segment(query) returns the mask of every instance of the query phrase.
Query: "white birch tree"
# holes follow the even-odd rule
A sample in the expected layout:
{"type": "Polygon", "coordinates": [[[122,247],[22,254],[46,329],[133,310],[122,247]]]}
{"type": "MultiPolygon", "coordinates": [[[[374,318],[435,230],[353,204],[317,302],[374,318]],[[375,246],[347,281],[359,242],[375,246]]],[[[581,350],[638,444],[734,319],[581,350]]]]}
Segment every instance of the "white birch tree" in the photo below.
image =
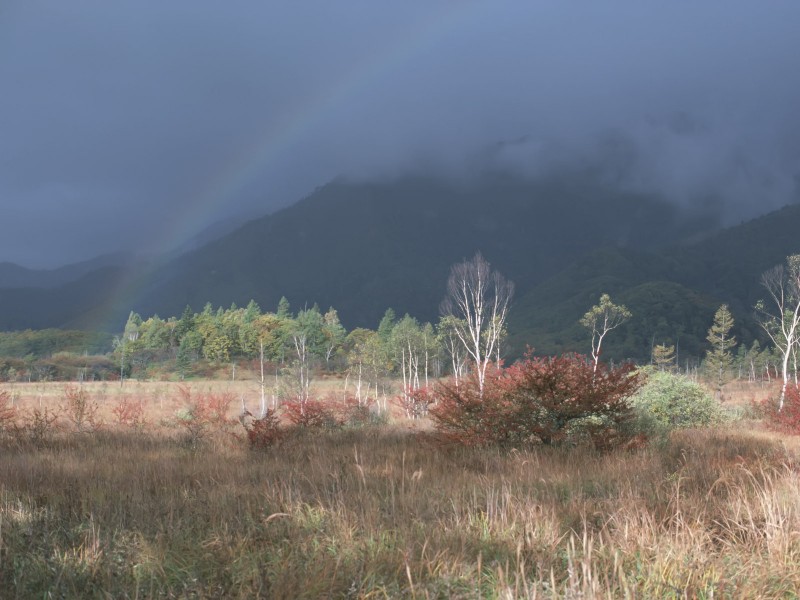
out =
{"type": "Polygon", "coordinates": [[[305,414],[305,408],[310,398],[310,388],[312,372],[312,363],[324,350],[324,337],[322,332],[323,318],[316,306],[301,311],[297,314],[290,332],[290,337],[295,356],[294,364],[296,371],[296,380],[299,387],[299,398],[301,414],[305,414]]]}
{"type": "Polygon", "coordinates": [[[446,296],[441,305],[441,313],[457,317],[453,322],[456,334],[472,361],[478,381],[480,395],[483,393],[487,368],[501,339],[504,326],[514,291],[514,284],[503,277],[499,272],[492,270],[490,263],[478,251],[472,259],[453,265],[448,279],[446,296]]]}
{"type": "Polygon", "coordinates": [[[600,357],[602,344],[608,332],[620,326],[631,317],[631,312],[623,305],[615,305],[608,294],[602,294],[598,305],[593,306],[581,319],[580,323],[592,332],[592,339],[591,352],[594,364],[594,372],[596,372],[600,357]]]}
{"type": "Polygon", "coordinates": [[[327,369],[331,368],[331,360],[340,349],[343,344],[347,334],[346,330],[339,320],[338,313],[332,306],[323,316],[324,322],[322,326],[322,331],[324,338],[324,350],[327,369]]]}
{"type": "Polygon", "coordinates": [[[800,334],[800,254],[787,256],[785,264],[778,265],[762,274],[761,284],[767,291],[770,302],[759,301],[755,307],[760,324],[780,353],[782,374],[782,386],[779,405],[779,411],[783,408],[786,389],[790,379],[790,362],[800,334]]]}
{"type": "Polygon", "coordinates": [[[466,366],[466,350],[459,337],[456,332],[456,327],[459,326],[463,327],[463,324],[457,324],[458,319],[450,315],[442,316],[437,327],[437,339],[446,354],[450,359],[450,368],[454,378],[455,385],[458,386],[460,380],[464,373],[466,366]]]}
{"type": "MultiPolygon", "coordinates": [[[[376,332],[361,328],[357,328],[349,333],[346,340],[347,352],[348,375],[352,375],[355,381],[356,398],[360,406],[366,405],[368,398],[362,395],[362,385],[365,378],[365,372],[369,367],[369,343],[370,339],[377,336],[376,332]]],[[[370,385],[368,380],[367,386],[369,390],[370,385]]]]}
{"type": "Polygon", "coordinates": [[[417,408],[414,393],[421,388],[420,371],[426,366],[423,361],[427,351],[423,331],[416,319],[406,314],[393,328],[390,337],[390,345],[395,362],[399,366],[403,384],[401,399],[408,418],[415,418],[417,414],[417,408]]]}

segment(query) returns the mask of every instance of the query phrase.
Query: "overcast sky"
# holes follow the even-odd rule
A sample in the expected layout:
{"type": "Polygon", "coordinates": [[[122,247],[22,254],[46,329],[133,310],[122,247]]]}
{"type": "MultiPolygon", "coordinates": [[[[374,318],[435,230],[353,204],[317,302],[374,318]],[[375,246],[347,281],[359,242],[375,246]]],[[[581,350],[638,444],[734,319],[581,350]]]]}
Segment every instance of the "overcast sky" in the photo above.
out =
{"type": "Polygon", "coordinates": [[[624,188],[659,193],[684,205],[719,197],[731,221],[798,200],[800,183],[800,1],[672,1],[467,2],[463,1],[293,1],[1,0],[0,11],[0,258],[29,266],[51,266],[129,247],[153,253],[181,243],[207,224],[243,212],[263,214],[302,197],[337,175],[373,179],[422,169],[464,179],[479,166],[512,169],[531,177],[588,165],[600,165],[609,181],[624,188]]]}

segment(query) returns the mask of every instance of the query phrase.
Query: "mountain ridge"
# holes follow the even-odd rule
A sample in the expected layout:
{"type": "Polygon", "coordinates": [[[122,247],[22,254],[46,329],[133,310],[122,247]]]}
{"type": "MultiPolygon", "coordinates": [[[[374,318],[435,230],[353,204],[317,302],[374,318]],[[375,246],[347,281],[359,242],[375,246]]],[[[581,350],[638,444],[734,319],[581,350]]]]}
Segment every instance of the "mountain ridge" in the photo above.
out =
{"type": "Polygon", "coordinates": [[[332,183],[287,209],[249,223],[234,233],[174,262],[156,274],[157,283],[140,308],[149,313],[166,304],[172,313],[188,304],[197,308],[207,301],[220,306],[254,297],[266,306],[274,306],[284,294],[293,304],[314,303],[337,306],[343,320],[352,325],[373,325],[389,305],[426,319],[435,318],[450,266],[480,250],[523,290],[557,271],[598,244],[626,244],[652,246],[694,231],[673,206],[657,199],[571,188],[555,183],[532,185],[519,180],[498,178],[466,192],[436,181],[418,178],[387,184],[332,183]],[[376,300],[366,303],[352,300],[366,295],[376,300]],[[262,280],[247,280],[251,273],[258,273],[262,280]],[[566,232],[557,226],[558,222],[569,223],[566,232]],[[287,259],[292,267],[283,268],[287,259]]]}
{"type": "Polygon", "coordinates": [[[8,261],[0,262],[0,289],[33,288],[52,289],[77,280],[93,271],[110,266],[128,266],[134,261],[134,256],[126,251],[101,255],[87,260],[47,269],[35,269],[22,266],[8,261]]]}
{"type": "Polygon", "coordinates": [[[544,353],[559,351],[564,345],[588,348],[589,334],[577,323],[585,311],[597,301],[602,292],[610,293],[615,301],[626,304],[634,314],[630,323],[621,327],[607,342],[606,354],[614,359],[641,358],[645,340],[631,340],[634,331],[645,332],[657,343],[682,344],[686,352],[697,356],[704,351],[706,330],[710,326],[714,312],[720,304],[728,304],[734,314],[740,341],[747,344],[762,336],[751,307],[766,294],[760,284],[760,275],[789,255],[800,252],[800,243],[794,234],[800,227],[800,205],[793,204],[735,226],[728,227],[692,244],[676,244],[657,253],[647,253],[631,249],[603,248],[593,251],[519,298],[509,324],[512,333],[512,345],[519,347],[523,339],[539,340],[538,349],[544,353]],[[661,300],[643,292],[646,286],[661,288],[661,300]],[[557,315],[547,309],[551,306],[558,306],[557,315]]]}
{"type": "Polygon", "coordinates": [[[178,316],[187,304],[199,311],[207,301],[216,306],[242,305],[253,298],[266,310],[272,310],[285,295],[296,309],[316,303],[337,308],[346,327],[375,326],[387,307],[426,320],[436,320],[450,266],[480,250],[500,272],[517,283],[518,295],[509,321],[513,354],[530,344],[544,352],[583,349],[588,341],[576,321],[606,291],[617,301],[630,303],[635,316],[628,332],[615,332],[618,343],[609,343],[610,357],[641,357],[655,338],[680,340],[686,352],[700,352],[713,308],[724,301],[736,309],[747,339],[755,335],[752,322],[739,317],[758,292],[758,274],[797,250],[792,233],[800,228],[800,205],[793,205],[734,227],[720,229],[713,214],[686,214],[662,198],[622,192],[581,177],[533,182],[498,173],[479,178],[474,186],[453,186],[439,179],[419,176],[381,182],[356,182],[336,180],[289,207],[247,222],[214,241],[171,260],[154,262],[136,270],[105,271],[58,288],[0,290],[0,329],[71,324],[90,329],[103,319],[121,329],[130,309],[145,315],[178,316]],[[126,306],[110,305],[120,290],[128,289],[126,306]]]}

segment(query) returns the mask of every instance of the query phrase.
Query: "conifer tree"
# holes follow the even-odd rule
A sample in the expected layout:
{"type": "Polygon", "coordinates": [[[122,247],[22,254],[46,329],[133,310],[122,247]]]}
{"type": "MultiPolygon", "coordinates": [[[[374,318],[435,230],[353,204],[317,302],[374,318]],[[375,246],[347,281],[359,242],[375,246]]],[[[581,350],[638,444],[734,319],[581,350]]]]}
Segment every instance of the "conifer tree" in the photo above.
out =
{"type": "Polygon", "coordinates": [[[291,318],[290,305],[288,299],[284,296],[282,296],[279,301],[276,313],[278,317],[282,319],[286,319],[291,318]]]}
{"type": "Polygon", "coordinates": [[[715,314],[713,323],[708,332],[707,339],[712,347],[706,354],[706,369],[713,378],[717,387],[717,393],[721,392],[722,387],[728,378],[733,361],[733,350],[737,343],[735,337],[729,334],[735,322],[727,305],[722,304],[715,314]]]}
{"type": "Polygon", "coordinates": [[[676,356],[675,355],[675,346],[673,345],[657,344],[652,351],[652,364],[660,371],[673,371],[675,367],[676,356]]]}

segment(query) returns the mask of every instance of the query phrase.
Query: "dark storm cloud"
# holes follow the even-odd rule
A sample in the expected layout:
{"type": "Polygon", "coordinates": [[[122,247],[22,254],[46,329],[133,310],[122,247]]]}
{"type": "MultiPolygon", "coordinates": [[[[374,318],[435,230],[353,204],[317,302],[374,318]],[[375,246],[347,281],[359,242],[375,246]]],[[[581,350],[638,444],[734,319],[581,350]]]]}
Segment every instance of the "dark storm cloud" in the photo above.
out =
{"type": "Polygon", "coordinates": [[[181,217],[198,226],[243,211],[263,212],[296,199],[338,174],[360,177],[390,176],[413,169],[432,169],[460,180],[484,166],[512,169],[533,177],[577,168],[594,167],[610,185],[661,194],[687,205],[713,200],[731,219],[767,210],[797,199],[800,170],[800,80],[800,42],[794,27],[800,20],[800,5],[794,2],[537,2],[529,3],[407,2],[392,4],[361,1],[272,3],[200,1],[160,3],[20,0],[0,6],[0,197],[4,235],[0,239],[0,258],[32,265],[54,264],[124,247],[157,252],[174,241],[171,229],[181,217]]]}

